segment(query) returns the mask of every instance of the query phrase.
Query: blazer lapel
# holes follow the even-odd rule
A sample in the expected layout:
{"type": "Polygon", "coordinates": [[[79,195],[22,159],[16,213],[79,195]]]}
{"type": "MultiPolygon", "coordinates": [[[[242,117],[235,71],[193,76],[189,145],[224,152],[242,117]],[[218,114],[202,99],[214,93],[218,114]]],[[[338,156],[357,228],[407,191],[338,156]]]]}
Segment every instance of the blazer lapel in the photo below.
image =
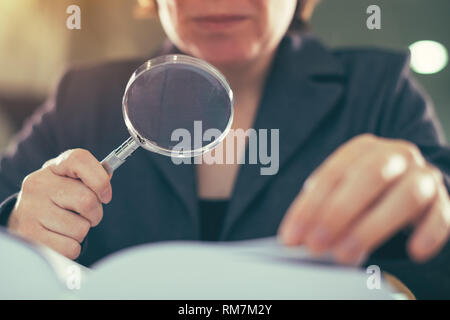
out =
{"type": "MultiPolygon", "coordinates": [[[[146,152],[147,155],[152,158],[153,162],[158,168],[160,172],[182,202],[186,208],[194,222],[195,232],[198,234],[199,229],[197,192],[197,188],[195,172],[195,164],[174,164],[170,157],[161,155],[151,152],[146,152]]],[[[193,163],[192,158],[191,161],[193,163]]]]}
{"type": "MultiPolygon", "coordinates": [[[[323,47],[313,38],[307,35],[303,36],[295,35],[284,38],[278,50],[265,88],[265,92],[254,123],[253,129],[279,129],[279,165],[280,171],[286,162],[299,148],[321,121],[338,103],[343,91],[342,81],[344,76],[344,70],[340,63],[323,47]]],[[[233,225],[245,211],[248,205],[256,198],[258,194],[276,175],[260,175],[260,165],[245,164],[241,165],[228,209],[220,239],[225,240],[233,225]]]]}

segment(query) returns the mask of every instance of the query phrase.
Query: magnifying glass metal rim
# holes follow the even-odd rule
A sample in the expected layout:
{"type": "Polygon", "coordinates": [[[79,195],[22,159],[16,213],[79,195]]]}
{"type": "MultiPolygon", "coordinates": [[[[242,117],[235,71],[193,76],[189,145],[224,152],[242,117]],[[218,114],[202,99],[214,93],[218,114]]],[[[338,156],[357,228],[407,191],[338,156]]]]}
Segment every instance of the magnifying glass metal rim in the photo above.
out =
{"type": "Polygon", "coordinates": [[[189,56],[181,54],[171,54],[154,58],[149,60],[143,64],[133,73],[128,82],[122,100],[122,109],[124,120],[131,137],[125,141],[122,145],[112,152],[101,162],[106,171],[111,174],[116,169],[140,146],[147,150],[160,154],[172,157],[181,158],[186,158],[198,156],[211,150],[221,143],[229,131],[233,122],[234,110],[234,98],[232,90],[223,74],[212,65],[202,60],[189,56]],[[127,114],[127,103],[128,91],[136,80],[142,76],[153,67],[176,63],[190,65],[203,70],[212,75],[216,78],[226,91],[230,100],[230,116],[227,125],[221,135],[209,144],[193,150],[173,150],[161,147],[156,144],[149,143],[148,140],[140,135],[133,125],[127,114]]]}

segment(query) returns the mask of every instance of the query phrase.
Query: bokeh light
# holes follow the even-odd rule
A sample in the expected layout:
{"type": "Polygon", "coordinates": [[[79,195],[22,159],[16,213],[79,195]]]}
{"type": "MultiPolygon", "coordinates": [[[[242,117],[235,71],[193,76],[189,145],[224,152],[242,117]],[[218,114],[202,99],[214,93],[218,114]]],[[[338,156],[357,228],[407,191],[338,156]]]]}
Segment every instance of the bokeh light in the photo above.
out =
{"type": "Polygon", "coordinates": [[[445,68],[448,62],[448,53],[446,48],[440,43],[435,41],[428,40],[424,40],[413,43],[409,47],[411,54],[411,67],[416,73],[425,74],[433,74],[438,72],[445,68]]]}

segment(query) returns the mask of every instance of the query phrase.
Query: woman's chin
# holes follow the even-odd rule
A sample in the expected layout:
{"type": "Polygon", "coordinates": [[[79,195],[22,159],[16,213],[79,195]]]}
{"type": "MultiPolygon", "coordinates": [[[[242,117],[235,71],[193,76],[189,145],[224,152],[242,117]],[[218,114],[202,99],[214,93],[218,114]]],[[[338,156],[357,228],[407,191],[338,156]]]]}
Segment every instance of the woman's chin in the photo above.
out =
{"type": "Polygon", "coordinates": [[[225,66],[245,63],[250,60],[251,60],[253,56],[248,48],[243,48],[238,46],[224,45],[202,45],[204,46],[199,46],[194,54],[198,57],[214,65],[219,66],[225,66]]]}

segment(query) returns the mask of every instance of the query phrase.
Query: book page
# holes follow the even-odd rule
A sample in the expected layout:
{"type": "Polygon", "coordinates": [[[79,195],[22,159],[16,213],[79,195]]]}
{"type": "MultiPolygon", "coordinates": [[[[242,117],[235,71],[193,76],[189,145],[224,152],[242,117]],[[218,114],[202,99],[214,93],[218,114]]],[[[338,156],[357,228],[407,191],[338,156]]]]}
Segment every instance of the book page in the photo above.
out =
{"type": "Polygon", "coordinates": [[[0,234],[0,299],[60,299],[67,293],[66,289],[56,275],[52,267],[49,263],[43,256],[39,254],[34,245],[26,241],[12,235],[1,229],[0,234]]]}
{"type": "Polygon", "coordinates": [[[367,282],[370,275],[357,268],[334,265],[328,258],[325,263],[319,259],[315,262],[304,249],[282,251],[274,238],[248,241],[213,244],[201,242],[169,242],[150,245],[143,245],[114,254],[94,265],[92,273],[87,284],[80,292],[80,298],[93,299],[392,299],[394,293],[386,282],[382,281],[380,289],[369,289],[367,282]]]}

